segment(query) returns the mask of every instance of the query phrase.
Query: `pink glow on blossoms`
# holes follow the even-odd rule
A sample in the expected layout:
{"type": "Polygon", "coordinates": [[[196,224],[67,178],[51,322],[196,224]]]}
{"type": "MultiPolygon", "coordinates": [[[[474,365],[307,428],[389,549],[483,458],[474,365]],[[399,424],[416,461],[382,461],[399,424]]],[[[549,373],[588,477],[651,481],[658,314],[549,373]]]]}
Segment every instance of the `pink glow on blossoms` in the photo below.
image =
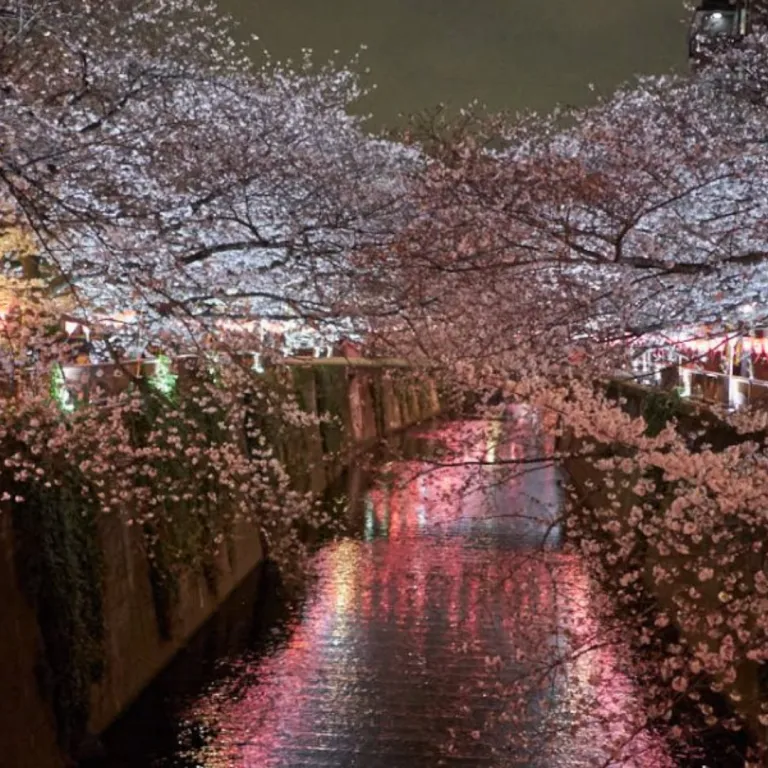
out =
{"type": "MultiPolygon", "coordinates": [[[[562,766],[598,765],[615,753],[616,763],[635,768],[670,768],[673,764],[661,741],[645,732],[640,693],[626,673],[627,653],[600,625],[597,608],[601,599],[575,556],[536,550],[536,540],[551,518],[553,474],[545,468],[527,473],[508,485],[495,486],[492,476],[500,467],[453,466],[429,471],[428,465],[410,463],[393,466],[403,483],[372,489],[365,506],[370,541],[343,541],[326,546],[315,558],[316,583],[286,642],[264,657],[236,660],[229,678],[190,707],[185,716],[190,729],[202,722],[217,735],[192,754],[200,764],[260,768],[341,764],[354,758],[366,765],[436,765],[438,759],[487,761],[522,727],[526,736],[512,748],[522,757],[526,748],[542,750],[562,766]],[[541,663],[555,665],[544,686],[535,683],[541,663]],[[527,518],[497,515],[501,506],[529,513],[527,518]],[[467,495],[455,497],[456,488],[469,488],[467,495]]],[[[499,427],[476,423],[453,427],[442,435],[449,444],[467,446],[457,457],[483,456],[495,439],[505,455],[523,454],[533,446],[519,423],[499,427]],[[519,439],[514,450],[507,444],[515,434],[519,439]]]]}

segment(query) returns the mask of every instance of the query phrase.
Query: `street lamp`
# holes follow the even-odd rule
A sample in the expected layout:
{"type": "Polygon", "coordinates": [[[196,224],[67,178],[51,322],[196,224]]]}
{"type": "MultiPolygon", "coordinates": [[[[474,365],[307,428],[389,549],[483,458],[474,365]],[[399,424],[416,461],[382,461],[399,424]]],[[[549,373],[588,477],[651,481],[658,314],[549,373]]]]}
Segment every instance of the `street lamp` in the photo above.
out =
{"type": "Polygon", "coordinates": [[[732,45],[749,31],[750,23],[750,0],[702,0],[693,15],[689,32],[689,57],[693,65],[704,63],[711,54],[724,47],[732,45]]]}

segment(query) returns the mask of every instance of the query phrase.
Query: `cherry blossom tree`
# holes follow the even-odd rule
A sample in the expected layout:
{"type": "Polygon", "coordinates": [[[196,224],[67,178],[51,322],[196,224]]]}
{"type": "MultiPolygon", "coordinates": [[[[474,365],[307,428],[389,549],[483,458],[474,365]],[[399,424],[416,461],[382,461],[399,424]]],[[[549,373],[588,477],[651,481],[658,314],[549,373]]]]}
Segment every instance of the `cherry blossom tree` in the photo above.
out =
{"type": "MultiPolygon", "coordinates": [[[[456,393],[474,392],[475,413],[496,419],[505,412],[500,399],[526,403],[556,421],[557,445],[534,457],[495,459],[514,478],[529,472],[533,460],[555,463],[571,473],[574,494],[560,519],[597,580],[618,588],[619,608],[606,605],[604,618],[648,652],[649,721],[673,721],[683,702],[692,710],[671,732],[694,742],[704,731],[747,732],[739,752],[743,764],[758,765],[765,759],[764,626],[764,413],[718,414],[733,427],[706,430],[698,416],[654,425],[650,411],[629,413],[629,404],[606,397],[604,383],[629,365],[630,341],[698,325],[744,326],[744,306],[751,307],[753,328],[766,322],[766,190],[764,42],[760,32],[692,75],[640,79],[590,108],[522,118],[465,116],[447,124],[439,113],[419,122],[405,137],[428,158],[413,177],[414,215],[388,247],[358,253],[359,277],[382,303],[374,332],[381,347],[427,363],[456,393]]],[[[455,457],[456,466],[477,465],[481,483],[488,457],[455,457]]],[[[520,686],[508,690],[513,715],[528,701],[520,686]]]]}
{"type": "MultiPolygon", "coordinates": [[[[298,569],[307,550],[306,532],[327,524],[327,515],[291,473],[284,444],[320,419],[300,408],[289,371],[254,371],[251,354],[262,343],[256,334],[231,334],[217,320],[279,318],[337,322],[353,294],[347,255],[357,245],[382,245],[402,213],[402,168],[413,162],[410,151],[366,136],[346,108],[361,92],[356,77],[346,70],[311,65],[254,67],[229,37],[229,26],[209,6],[187,0],[90,3],[36,0],[18,5],[19,17],[2,20],[0,47],[0,105],[3,147],[0,153],[0,233],[3,237],[3,290],[13,298],[3,310],[0,356],[2,371],[3,510],[19,525],[96,525],[104,516],[132,527],[147,553],[158,592],[170,600],[178,573],[193,566],[215,581],[215,558],[244,526],[261,534],[276,562],[298,569]],[[62,366],[72,362],[75,352],[60,323],[63,306],[97,338],[119,314],[132,313],[123,330],[104,339],[118,385],[89,401],[63,380],[62,366]],[[161,355],[146,369],[119,352],[138,341],[160,352],[196,355],[178,382],[161,355]]],[[[69,749],[80,739],[90,671],[63,671],[72,684],[53,691],[61,721],[78,720],[61,738],[69,749]]],[[[73,614],[64,607],[54,618],[54,630],[73,614]]],[[[76,654],[78,636],[62,631],[53,633],[73,641],[76,654]]]]}
{"type": "MultiPolygon", "coordinates": [[[[286,430],[308,420],[283,386],[269,390],[240,360],[259,340],[224,335],[215,323],[222,318],[293,318],[365,329],[374,348],[424,367],[459,404],[469,391],[480,416],[502,418],[508,401],[528,404],[546,423],[551,440],[535,455],[493,458],[513,476],[542,461],[587,475],[557,521],[570,531],[569,545],[603,584],[618,572],[617,600],[600,606],[618,641],[626,632],[637,646],[653,648],[645,678],[651,681],[649,715],[620,734],[629,741],[638,729],[669,718],[680,698],[693,702],[705,725],[751,729],[753,765],[764,756],[766,711],[761,693],[740,688],[749,666],[765,663],[765,418],[751,413],[733,420],[734,436],[716,451],[705,444],[696,421],[654,425],[606,395],[604,385],[632,356],[627,341],[685,325],[738,322],[745,303],[757,307],[756,325],[765,320],[768,201],[764,41],[758,34],[694,75],[640,79],[591,108],[515,118],[465,115],[447,124],[439,114],[417,123],[400,141],[371,137],[347,110],[362,92],[355,74],[331,65],[253,66],[212,8],[190,0],[30,1],[4,22],[0,52],[0,234],[33,240],[36,259],[10,245],[7,273],[31,272],[44,283],[6,324],[2,350],[5,373],[25,378],[1,416],[8,479],[20,489],[5,502],[44,504],[61,489],[91,509],[118,514],[148,531],[149,551],[162,535],[169,508],[193,518],[212,543],[259,507],[261,526],[292,555],[298,545],[294,523],[318,514],[311,499],[291,488],[290,476],[267,443],[268,425],[250,423],[246,393],[286,430]],[[131,309],[137,317],[126,332],[173,351],[230,356],[215,376],[202,367],[187,404],[142,380],[101,407],[62,413],[50,391],[50,369],[72,353],[59,334],[50,295],[63,294],[84,320],[131,309]],[[716,713],[709,694],[726,693],[728,713],[716,713]],[[651,620],[646,595],[653,594],[657,610],[651,620]],[[222,524],[215,533],[204,528],[212,517],[222,524]]],[[[595,639],[577,637],[560,664],[576,660],[595,639]]],[[[509,707],[522,706],[528,681],[508,686],[509,707]]],[[[485,466],[490,459],[460,453],[447,461],[485,466]]],[[[700,725],[692,720],[679,727],[681,738],[700,725]]]]}
{"type": "Polygon", "coordinates": [[[107,313],[143,307],[146,322],[180,323],[220,315],[339,317],[352,291],[347,254],[357,247],[385,244],[403,210],[403,169],[414,162],[410,152],[389,142],[368,137],[347,110],[363,91],[349,70],[313,66],[308,58],[294,67],[268,65],[258,71],[230,39],[227,25],[210,7],[184,0],[176,2],[73,4],[49,1],[28,4],[23,27],[8,36],[1,52],[4,150],[2,179],[6,229],[20,226],[33,233],[54,286],[77,295],[82,311],[97,308],[107,313]]]}
{"type": "MultiPolygon", "coordinates": [[[[462,137],[450,150],[448,161],[438,157],[423,176],[420,195],[422,215],[414,220],[397,245],[404,255],[402,282],[418,281],[427,315],[493,309],[496,331],[510,339],[510,328],[523,317],[526,337],[539,333],[546,346],[556,336],[587,337],[605,342],[678,326],[733,320],[743,304],[763,305],[765,290],[761,267],[765,259],[765,160],[761,142],[762,109],[719,81],[717,74],[703,73],[699,79],[644,79],[594,108],[540,120],[478,125],[476,135],[462,137]]],[[[475,317],[465,323],[480,325],[475,317]]]]}

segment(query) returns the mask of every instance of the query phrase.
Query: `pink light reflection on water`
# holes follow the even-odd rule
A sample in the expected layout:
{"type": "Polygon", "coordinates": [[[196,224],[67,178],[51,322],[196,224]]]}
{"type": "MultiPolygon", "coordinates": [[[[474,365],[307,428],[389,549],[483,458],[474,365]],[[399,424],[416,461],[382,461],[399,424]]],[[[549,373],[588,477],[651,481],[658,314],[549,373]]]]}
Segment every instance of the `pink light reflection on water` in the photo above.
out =
{"type": "MultiPolygon", "coordinates": [[[[525,727],[553,726],[545,750],[558,766],[592,766],[606,759],[606,739],[628,735],[640,711],[639,693],[626,672],[627,654],[615,644],[586,649],[602,633],[594,608],[595,591],[577,558],[549,550],[534,551],[536,536],[549,529],[557,499],[554,470],[544,466],[497,483],[497,467],[478,468],[462,464],[491,456],[511,458],[538,450],[523,418],[512,423],[464,423],[450,426],[439,435],[454,451],[453,466],[438,469],[414,462],[399,466],[400,482],[391,487],[380,486],[370,491],[373,530],[380,533],[370,541],[347,540],[326,546],[315,558],[317,581],[287,641],[264,657],[242,659],[232,665],[233,674],[188,709],[187,723],[205,723],[216,735],[210,742],[189,752],[199,766],[253,768],[342,765],[385,766],[431,766],[465,759],[479,765],[508,765],[496,751],[506,746],[510,730],[500,726],[484,731],[487,714],[497,715],[511,703],[504,698],[521,665],[514,661],[521,646],[530,649],[528,663],[542,663],[578,643],[584,651],[554,677],[539,719],[525,727]],[[498,655],[504,665],[498,673],[486,661],[498,655]]],[[[661,740],[641,731],[624,751],[621,764],[637,768],[667,768],[674,765],[661,740]]]]}

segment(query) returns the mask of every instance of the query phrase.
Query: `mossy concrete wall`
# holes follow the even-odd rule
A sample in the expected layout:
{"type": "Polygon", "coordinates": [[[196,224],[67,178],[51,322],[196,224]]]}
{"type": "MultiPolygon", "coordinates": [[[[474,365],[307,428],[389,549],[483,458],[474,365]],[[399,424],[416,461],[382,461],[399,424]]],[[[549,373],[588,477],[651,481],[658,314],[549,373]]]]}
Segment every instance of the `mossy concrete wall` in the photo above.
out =
{"type": "Polygon", "coordinates": [[[223,549],[218,553],[216,590],[212,590],[202,573],[186,572],[180,578],[178,595],[170,612],[170,631],[167,637],[157,619],[150,571],[138,531],[113,518],[106,518],[100,527],[100,534],[105,566],[103,600],[105,623],[105,669],[101,680],[93,686],[90,712],[89,733],[98,734],[111,724],[156,676],[186,642],[216,610],[237,585],[258,565],[263,555],[259,534],[252,526],[241,525],[232,538],[232,547],[223,549]]]}
{"type": "MultiPolygon", "coordinates": [[[[158,620],[151,570],[139,533],[116,518],[106,517],[98,522],[98,545],[103,555],[104,671],[92,688],[88,729],[94,735],[104,730],[126,709],[264,557],[259,534],[254,526],[241,525],[235,532],[231,546],[219,553],[215,590],[201,572],[184,574],[165,629],[158,620]]],[[[293,377],[294,389],[304,410],[317,413],[329,412],[334,417],[326,423],[303,430],[280,448],[297,486],[322,492],[359,448],[406,427],[436,416],[440,410],[434,383],[397,362],[297,359],[283,371],[293,377]]],[[[11,516],[0,513],[0,585],[2,592],[0,651],[0,762],[3,768],[61,768],[67,759],[56,743],[56,726],[50,703],[45,701],[37,674],[45,653],[35,611],[26,598],[17,572],[18,556],[11,516]]]]}

